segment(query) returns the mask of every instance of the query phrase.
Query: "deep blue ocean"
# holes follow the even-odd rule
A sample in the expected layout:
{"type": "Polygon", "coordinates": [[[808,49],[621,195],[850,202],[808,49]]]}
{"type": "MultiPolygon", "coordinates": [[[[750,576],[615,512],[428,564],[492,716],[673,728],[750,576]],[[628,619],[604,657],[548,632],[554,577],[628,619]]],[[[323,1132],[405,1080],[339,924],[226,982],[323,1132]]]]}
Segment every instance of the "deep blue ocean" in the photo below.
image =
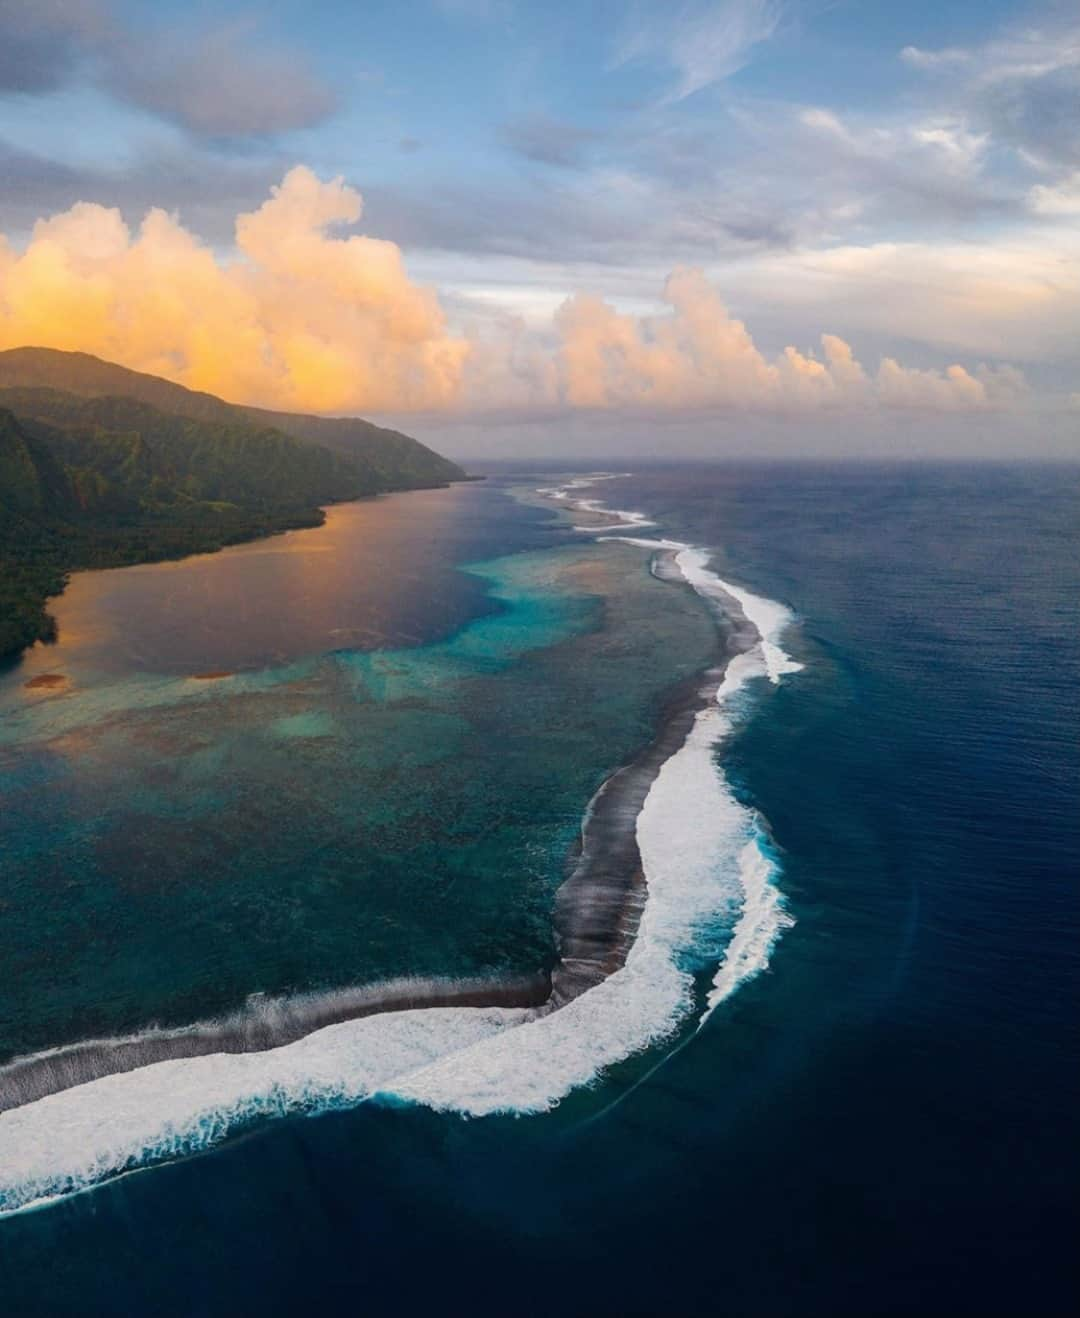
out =
{"type": "MultiPolygon", "coordinates": [[[[663,534],[712,549],[718,574],[795,611],[784,645],[805,667],[759,701],[722,753],[739,798],[766,819],[792,926],[775,945],[769,965],[692,1030],[613,1070],[545,1115],[464,1118],[391,1102],[257,1123],[206,1152],[138,1171],[0,1222],[0,1306],[14,1316],[405,1314],[732,1315],[1060,1315],[1075,1309],[1080,947],[1080,467],[810,464],[639,468],[601,491],[615,508],[647,511],[663,534]]],[[[616,757],[633,746],[658,660],[635,661],[632,626],[653,607],[647,594],[605,624],[616,641],[602,649],[581,604],[524,619],[550,646],[594,644],[575,661],[529,659],[528,702],[512,714],[497,703],[497,675],[468,673],[469,705],[516,732],[506,743],[506,803],[532,799],[542,826],[532,871],[503,899],[542,914],[548,861],[564,844],[610,736],[616,757]],[[606,723],[584,731],[544,693],[574,690],[595,706],[621,664],[638,674],[606,723]],[[557,801],[554,776],[563,752],[582,767],[557,801]],[[543,722],[545,751],[529,747],[527,716],[543,722]],[[541,754],[546,778],[531,778],[526,767],[541,754]]],[[[502,469],[468,500],[453,533],[430,531],[461,562],[550,552],[545,514],[497,496],[501,488],[549,480],[552,473],[502,469]]],[[[411,638],[442,645],[455,626],[498,612],[472,576],[457,579],[434,552],[411,566],[404,612],[387,590],[382,632],[406,655],[411,638]],[[430,598],[430,638],[415,601],[430,598]]],[[[308,934],[294,870],[266,919],[268,949],[287,907],[308,934]]],[[[301,662],[268,632],[263,651],[225,657],[239,667],[301,662]]],[[[672,614],[649,629],[650,656],[695,624],[672,614]]],[[[74,983],[40,1025],[90,1012],[74,983]]],[[[535,597],[547,579],[532,566],[501,578],[535,597]]],[[[301,718],[296,674],[276,720],[301,718]]],[[[491,835],[474,853],[493,872],[503,843],[491,835]]],[[[188,984],[176,1001],[213,1000],[214,983],[188,984]]],[[[605,568],[606,604],[631,588],[605,568]]],[[[424,924],[411,897],[395,928],[424,924]]],[[[321,975],[317,948],[290,974],[321,975]]],[[[431,965],[464,952],[434,939],[431,965]]],[[[441,694],[448,721],[466,707],[441,694]]],[[[393,574],[393,554],[368,569],[393,574]]],[[[524,932],[513,955],[532,955],[524,932]]],[[[310,805],[295,828],[313,829],[310,805]]]]}

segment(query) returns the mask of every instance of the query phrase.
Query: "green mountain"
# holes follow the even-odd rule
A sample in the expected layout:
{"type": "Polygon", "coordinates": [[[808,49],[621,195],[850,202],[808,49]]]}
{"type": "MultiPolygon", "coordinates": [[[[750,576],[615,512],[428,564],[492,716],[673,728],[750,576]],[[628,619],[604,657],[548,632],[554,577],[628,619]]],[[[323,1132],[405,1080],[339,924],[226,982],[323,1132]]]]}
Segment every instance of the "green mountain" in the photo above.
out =
{"type": "Polygon", "coordinates": [[[46,447],[29,435],[10,412],[0,409],[0,657],[17,652],[37,640],[50,640],[55,634],[55,625],[45,609],[46,598],[64,588],[66,554],[62,529],[78,508],[68,476],[46,447]]]}
{"type": "Polygon", "coordinates": [[[23,347],[0,352],[0,389],[22,387],[55,389],[87,397],[123,397],[134,399],[166,413],[216,425],[252,424],[277,430],[310,444],[317,444],[349,459],[370,483],[372,492],[437,486],[466,478],[464,470],[409,436],[358,418],[328,418],[233,405],[209,394],[190,390],[158,377],[133,371],[87,354],[34,347],[23,347]]]}
{"type": "Polygon", "coordinates": [[[323,447],[299,441],[271,427],[234,417],[223,422],[194,420],[186,416],[167,413],[131,397],[85,397],[49,388],[0,388],[0,405],[20,417],[25,428],[36,434],[66,468],[102,476],[114,491],[154,503],[187,499],[231,502],[242,506],[272,508],[316,505],[376,493],[382,487],[372,472],[323,447]]]}
{"type": "Polygon", "coordinates": [[[70,483],[62,467],[45,446],[28,434],[11,412],[0,406],[0,516],[31,518],[53,515],[70,516],[76,511],[70,483]]]}

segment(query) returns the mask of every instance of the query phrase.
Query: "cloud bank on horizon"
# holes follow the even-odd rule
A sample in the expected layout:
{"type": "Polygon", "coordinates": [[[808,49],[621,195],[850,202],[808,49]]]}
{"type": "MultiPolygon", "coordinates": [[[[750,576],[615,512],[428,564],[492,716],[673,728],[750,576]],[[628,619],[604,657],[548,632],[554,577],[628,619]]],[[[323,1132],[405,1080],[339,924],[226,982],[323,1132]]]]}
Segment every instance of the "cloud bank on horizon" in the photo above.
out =
{"type": "Polygon", "coordinates": [[[819,356],[789,346],[772,361],[765,357],[742,322],[734,320],[701,270],[680,267],[668,276],[662,293],[671,311],[653,316],[622,314],[602,299],[582,292],[568,297],[553,318],[551,337],[507,334],[495,342],[452,334],[435,293],[410,281],[397,244],[361,235],[335,236],[332,227],[360,220],[363,200],[340,178],[322,182],[308,167],[296,166],[257,210],[236,216],[236,258],[223,261],[163,209],[150,210],[134,234],[117,209],[85,202],[36,223],[26,247],[17,251],[0,234],[0,349],[26,344],[84,351],[237,401],[322,412],[546,407],[688,409],[719,407],[784,410],[871,406],[959,410],[1009,404],[1027,390],[1022,373],[1012,367],[948,365],[944,370],[908,368],[889,357],[870,375],[843,339],[824,332],[819,356]]]}
{"type": "Polygon", "coordinates": [[[1006,427],[1010,418],[1036,418],[1055,443],[1075,437],[1080,371],[1080,17],[1069,3],[984,0],[949,7],[862,0],[857,26],[836,6],[809,0],[681,0],[679,4],[598,2],[585,22],[527,0],[413,0],[412,4],[274,6],[139,4],[131,0],[0,0],[0,347],[31,342],[88,351],[241,401],[327,412],[422,413],[500,426],[509,416],[827,417],[857,445],[861,418],[933,413],[1006,427]]]}

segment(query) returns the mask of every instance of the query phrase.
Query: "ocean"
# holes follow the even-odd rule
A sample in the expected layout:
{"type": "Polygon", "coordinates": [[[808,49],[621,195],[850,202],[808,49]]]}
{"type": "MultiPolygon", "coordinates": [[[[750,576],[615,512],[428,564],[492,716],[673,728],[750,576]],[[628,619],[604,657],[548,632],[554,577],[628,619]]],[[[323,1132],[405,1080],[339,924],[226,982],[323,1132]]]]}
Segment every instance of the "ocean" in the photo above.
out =
{"type": "Polygon", "coordinates": [[[56,606],[61,639],[0,677],[0,1097],[0,1286],[11,1314],[571,1313],[614,1314],[1057,1314],[1073,1310],[1080,796],[1079,469],[1028,465],[756,465],[641,467],[604,473],[496,468],[484,483],[331,508],[326,526],[192,560],[78,576],[56,606]],[[78,1061],[101,1077],[66,1089],[58,1078],[84,1040],[104,1041],[78,1061]],[[548,977],[570,987],[558,1010],[534,1018],[548,977]],[[13,1059],[30,1056],[48,1094],[34,1098],[13,1059]],[[285,1044],[269,1051],[214,1052],[239,1037],[285,1044]],[[584,898],[613,893],[618,919],[584,898]]]}

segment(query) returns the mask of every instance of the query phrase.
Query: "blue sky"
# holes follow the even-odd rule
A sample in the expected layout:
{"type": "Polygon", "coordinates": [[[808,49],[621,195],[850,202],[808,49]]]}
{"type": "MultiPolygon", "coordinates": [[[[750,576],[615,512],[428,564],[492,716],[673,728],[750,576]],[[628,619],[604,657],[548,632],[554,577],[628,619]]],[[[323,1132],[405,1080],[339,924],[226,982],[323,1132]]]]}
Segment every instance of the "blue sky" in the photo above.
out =
{"type": "MultiPolygon", "coordinates": [[[[227,264],[236,260],[235,216],[256,209],[296,164],[325,181],[339,175],[364,198],[358,230],[400,246],[411,280],[436,290],[448,334],[468,338],[488,392],[467,380],[447,424],[492,430],[562,411],[597,415],[598,402],[575,403],[565,360],[572,335],[581,351],[623,352],[600,409],[662,411],[683,430],[758,397],[717,383],[727,368],[713,360],[708,389],[695,375],[703,341],[684,346],[704,293],[672,311],[664,280],[686,266],[700,271],[728,315],[743,320],[768,365],[789,346],[823,361],[822,332],[842,337],[871,376],[887,356],[913,372],[1018,370],[1025,384],[1005,406],[1004,374],[975,401],[1031,430],[1034,421],[1066,444],[1080,419],[1080,240],[1080,5],[1010,0],[684,0],[674,3],[532,3],[527,0],[313,0],[237,4],[118,0],[0,0],[0,233],[21,253],[40,219],[86,201],[118,209],[133,228],[150,206],[162,206],[227,264]],[[665,335],[679,370],[641,380],[665,335]],[[578,304],[572,332],[559,308],[573,297],[600,299],[622,322],[578,304]],[[514,333],[514,360],[493,366],[479,346],[514,333]],[[680,388],[695,416],[674,416],[680,388]]],[[[951,393],[914,374],[874,388],[874,415],[882,399],[976,399],[963,380],[951,393]]],[[[800,411],[788,389],[779,408],[774,380],[762,412],[800,411]]],[[[830,396],[844,383],[831,363],[830,396]]]]}

